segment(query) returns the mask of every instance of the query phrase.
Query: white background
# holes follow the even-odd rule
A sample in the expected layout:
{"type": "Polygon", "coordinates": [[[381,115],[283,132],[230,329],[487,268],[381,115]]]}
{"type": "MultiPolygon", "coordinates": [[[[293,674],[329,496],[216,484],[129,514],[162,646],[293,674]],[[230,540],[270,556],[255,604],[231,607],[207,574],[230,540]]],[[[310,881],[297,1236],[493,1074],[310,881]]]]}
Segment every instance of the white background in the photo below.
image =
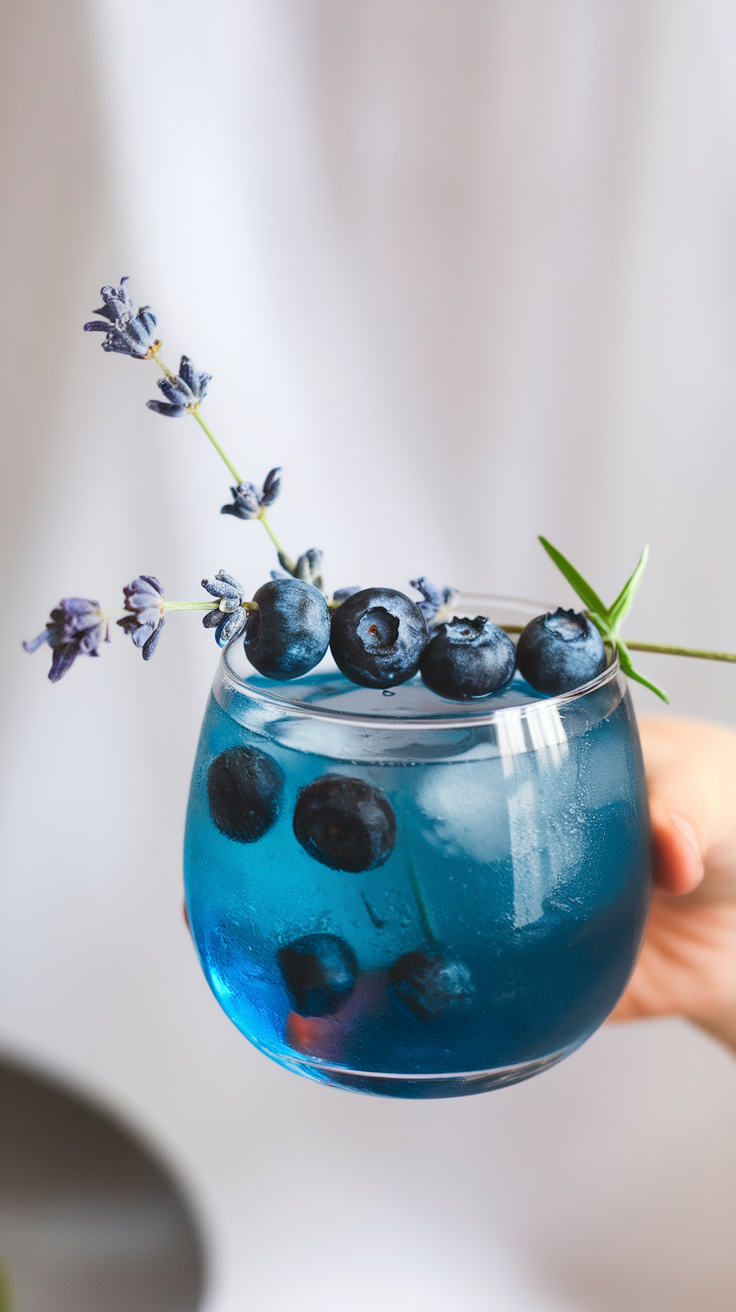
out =
{"type": "MultiPolygon", "coordinates": [[[[217,515],[230,481],[195,424],[151,415],[155,367],[101,353],[100,338],[81,334],[103,284],[130,273],[134,298],[155,308],[168,362],[184,351],[214,375],[206,414],[246,477],[260,481],[272,463],[285,466],[284,494],[272,514],[291,552],[322,546],[329,584],[404,584],[418,572],[472,590],[572,600],[535,540],[545,532],[610,599],[649,540],[652,562],[627,630],[630,637],[736,649],[733,528],[736,392],[736,10],[717,0],[316,0],[6,0],[0,19],[3,498],[3,730],[0,913],[0,1037],[7,1048],[60,1072],[113,1103],[167,1154],[193,1194],[212,1248],[207,1312],[364,1309],[391,1312],[730,1312],[736,1299],[734,1061],[677,1020],[603,1032],[562,1067],[526,1085],[473,1099],[413,1106],[312,1087],[265,1061],[236,1033],[207,991],[181,919],[180,849],[188,776],[216,652],[194,616],[171,615],[155,660],[145,667],[123,635],[53,688],[46,679],[47,651],[26,658],[20,648],[63,594],[117,602],[122,584],[141,571],[159,574],[170,598],[197,598],[199,578],[224,566],[255,589],[273,562],[261,528],[217,515]]],[[[640,665],[670,690],[676,711],[736,723],[734,669],[645,657],[640,665]]]]}

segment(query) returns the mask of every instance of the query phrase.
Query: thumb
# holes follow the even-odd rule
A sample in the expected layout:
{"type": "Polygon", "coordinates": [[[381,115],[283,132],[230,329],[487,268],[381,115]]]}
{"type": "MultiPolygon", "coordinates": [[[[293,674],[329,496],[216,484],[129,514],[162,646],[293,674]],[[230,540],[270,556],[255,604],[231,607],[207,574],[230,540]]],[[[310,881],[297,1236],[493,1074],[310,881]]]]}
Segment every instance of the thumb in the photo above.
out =
{"type": "Polygon", "coordinates": [[[653,869],[655,885],[671,895],[680,896],[693,892],[703,880],[705,870],[700,838],[694,824],[687,814],[690,797],[663,797],[650,793],[650,810],[652,834],[653,869]]]}

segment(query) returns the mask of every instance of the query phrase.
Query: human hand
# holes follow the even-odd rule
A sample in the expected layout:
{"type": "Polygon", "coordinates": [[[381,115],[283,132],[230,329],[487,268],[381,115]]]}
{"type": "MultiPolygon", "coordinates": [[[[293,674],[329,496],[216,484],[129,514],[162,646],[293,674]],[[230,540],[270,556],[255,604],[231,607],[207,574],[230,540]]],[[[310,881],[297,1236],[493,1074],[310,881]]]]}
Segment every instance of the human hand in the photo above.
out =
{"type": "Polygon", "coordinates": [[[615,1021],[679,1014],[696,1023],[736,1051],[736,732],[717,726],[688,720],[644,719],[640,725],[652,820],[655,890],[651,918],[642,954],[626,992],[611,1017],[615,1021]]]}

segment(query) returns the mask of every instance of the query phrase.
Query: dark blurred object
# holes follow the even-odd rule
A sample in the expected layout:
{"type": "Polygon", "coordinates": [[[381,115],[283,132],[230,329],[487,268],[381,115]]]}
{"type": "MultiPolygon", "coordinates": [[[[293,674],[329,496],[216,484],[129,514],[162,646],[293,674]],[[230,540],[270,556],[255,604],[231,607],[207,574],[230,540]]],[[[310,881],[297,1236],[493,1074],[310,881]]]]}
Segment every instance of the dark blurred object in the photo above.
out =
{"type": "Polygon", "coordinates": [[[169,1312],[194,1312],[201,1304],[204,1274],[203,1246],[190,1211],[175,1182],[142,1144],[107,1114],[47,1080],[9,1063],[0,1062],[0,1258],[10,1277],[13,1312],[169,1312]]]}

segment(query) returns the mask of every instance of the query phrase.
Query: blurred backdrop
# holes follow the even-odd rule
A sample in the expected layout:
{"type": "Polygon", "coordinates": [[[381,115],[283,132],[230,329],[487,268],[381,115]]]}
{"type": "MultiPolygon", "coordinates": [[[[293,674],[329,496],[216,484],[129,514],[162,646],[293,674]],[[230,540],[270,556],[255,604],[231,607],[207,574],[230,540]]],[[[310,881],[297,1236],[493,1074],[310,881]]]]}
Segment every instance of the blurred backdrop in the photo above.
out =
{"type": "MultiPolygon", "coordinates": [[[[477,1098],[408,1106],[322,1089],[272,1066],[237,1034],[206,989],[181,917],[181,838],[189,771],[217,651],[194,616],[172,615],[150,667],[121,633],[98,661],[80,661],[57,688],[46,681],[47,655],[21,652],[63,594],[117,602],[121,586],[140,571],[159,574],[170,597],[197,599],[200,578],[225,566],[255,589],[273,562],[262,531],[218,514],[230,481],[197,426],[147,412],[157,376],[151,365],[107,356],[80,327],[99,303],[99,287],[128,273],[135,302],[153,305],[169,362],[185,352],[213,375],[206,413],[248,479],[282,463],[285,488],[273,516],[291,551],[324,548],[328,584],[403,585],[418,573],[460,588],[572,601],[535,539],[546,533],[610,599],[649,541],[652,558],[627,636],[736,650],[733,525],[736,395],[736,10],[724,0],[208,0],[6,0],[0,14],[3,535],[0,1049],[60,1076],[106,1103],[153,1143],[192,1198],[210,1252],[207,1312],[368,1309],[489,1312],[727,1312],[736,1299],[734,1061],[713,1043],[676,1020],[604,1031],[561,1067],[527,1084],[477,1098]]],[[[734,669],[645,656],[640,666],[670,691],[674,711],[736,723],[734,669]]],[[[639,710],[667,713],[643,690],[639,710]]]]}

